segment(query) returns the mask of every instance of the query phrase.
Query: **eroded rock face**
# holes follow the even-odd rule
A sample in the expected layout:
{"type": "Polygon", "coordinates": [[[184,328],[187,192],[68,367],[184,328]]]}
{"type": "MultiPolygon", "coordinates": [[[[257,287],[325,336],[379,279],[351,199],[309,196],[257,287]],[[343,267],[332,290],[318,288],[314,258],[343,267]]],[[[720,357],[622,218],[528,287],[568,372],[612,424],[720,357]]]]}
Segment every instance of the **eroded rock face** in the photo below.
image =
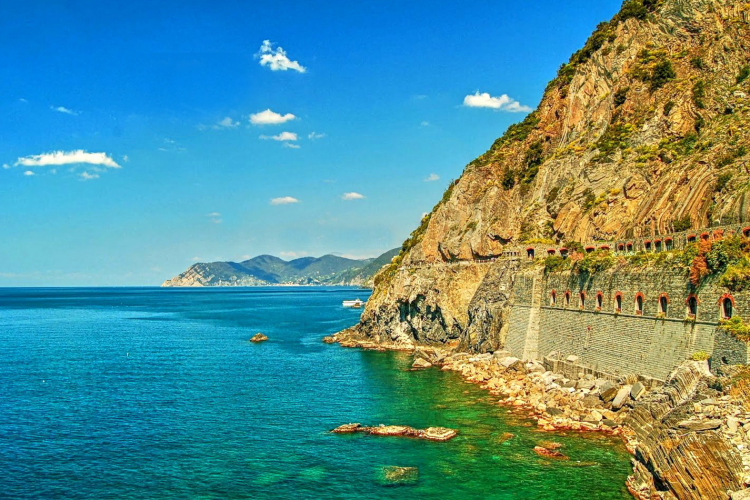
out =
{"type": "Polygon", "coordinates": [[[637,460],[634,475],[628,479],[629,490],[641,499],[666,498],[683,500],[718,499],[727,498],[727,490],[734,491],[742,489],[743,463],[737,451],[716,429],[723,423],[719,420],[687,421],[671,418],[694,399],[703,399],[701,392],[705,390],[712,377],[704,362],[686,362],[673,372],[665,387],[639,401],[624,422],[633,431],[631,443],[635,448],[637,460]]]}
{"type": "Polygon", "coordinates": [[[750,50],[750,25],[747,4],[730,0],[660,0],[647,16],[614,20],[592,37],[584,50],[551,82],[537,110],[493,145],[489,151],[469,164],[460,178],[412,236],[398,262],[378,275],[375,292],[362,319],[362,332],[404,342],[446,344],[457,340],[465,349],[482,352],[502,346],[508,286],[512,286],[514,270],[476,263],[540,237],[558,242],[602,240],[670,233],[687,225],[699,227],[750,220],[750,200],[743,187],[750,178],[750,78],[737,82],[750,50]],[[442,262],[471,261],[459,269],[442,267],[442,262]]]}

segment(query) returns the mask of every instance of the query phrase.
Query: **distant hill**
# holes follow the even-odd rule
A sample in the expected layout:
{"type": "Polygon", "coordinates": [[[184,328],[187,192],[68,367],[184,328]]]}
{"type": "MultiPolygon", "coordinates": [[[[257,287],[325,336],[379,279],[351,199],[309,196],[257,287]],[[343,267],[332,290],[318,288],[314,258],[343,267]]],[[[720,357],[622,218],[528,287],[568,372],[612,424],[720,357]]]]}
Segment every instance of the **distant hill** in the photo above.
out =
{"type": "Polygon", "coordinates": [[[400,249],[393,249],[375,258],[365,259],[350,259],[333,255],[325,255],[321,257],[305,257],[288,261],[269,255],[261,255],[242,262],[224,262],[196,263],[183,273],[163,283],[163,287],[245,286],[263,286],[285,284],[292,285],[344,285],[371,286],[373,276],[383,266],[390,263],[400,249]]]}

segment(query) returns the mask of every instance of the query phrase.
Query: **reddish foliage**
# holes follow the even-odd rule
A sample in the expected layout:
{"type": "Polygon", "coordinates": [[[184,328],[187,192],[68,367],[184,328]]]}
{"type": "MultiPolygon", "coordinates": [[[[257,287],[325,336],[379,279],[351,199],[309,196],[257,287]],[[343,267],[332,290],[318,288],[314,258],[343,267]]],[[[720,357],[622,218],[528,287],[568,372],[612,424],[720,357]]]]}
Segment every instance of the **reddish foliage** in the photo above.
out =
{"type": "Polygon", "coordinates": [[[694,258],[690,271],[690,281],[693,285],[697,286],[701,281],[705,277],[710,273],[705,255],[702,254],[694,258]]]}

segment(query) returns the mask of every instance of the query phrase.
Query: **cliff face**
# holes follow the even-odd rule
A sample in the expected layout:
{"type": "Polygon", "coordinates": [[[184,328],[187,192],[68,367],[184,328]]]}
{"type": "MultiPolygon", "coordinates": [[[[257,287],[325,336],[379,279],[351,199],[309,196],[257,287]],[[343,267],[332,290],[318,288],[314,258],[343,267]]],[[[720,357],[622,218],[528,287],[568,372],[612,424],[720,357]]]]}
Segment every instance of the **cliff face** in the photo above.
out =
{"type": "Polygon", "coordinates": [[[375,278],[376,288],[358,330],[367,335],[387,335],[400,340],[454,341],[481,351],[503,342],[503,288],[512,287],[513,271],[477,263],[529,242],[591,241],[643,236],[750,220],[750,3],[731,0],[630,0],[612,21],[601,24],[582,50],[575,54],[550,83],[537,110],[520,123],[511,127],[486,153],[469,164],[462,175],[404,245],[402,254],[375,278]],[[445,262],[467,261],[466,265],[443,267],[445,262]],[[484,281],[489,276],[497,286],[484,281]]]}

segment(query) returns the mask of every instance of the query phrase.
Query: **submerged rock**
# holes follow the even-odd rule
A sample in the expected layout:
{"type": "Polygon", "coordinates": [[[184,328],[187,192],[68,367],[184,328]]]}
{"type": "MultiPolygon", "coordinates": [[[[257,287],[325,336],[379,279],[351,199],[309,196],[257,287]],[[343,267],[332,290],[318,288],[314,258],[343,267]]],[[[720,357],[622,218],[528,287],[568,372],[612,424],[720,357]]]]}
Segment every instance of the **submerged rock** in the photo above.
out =
{"type": "Polygon", "coordinates": [[[545,457],[561,459],[566,460],[570,458],[560,452],[553,450],[540,446],[535,446],[534,451],[539,455],[545,457]]]}
{"type": "Polygon", "coordinates": [[[381,471],[380,482],[384,484],[393,485],[416,484],[419,479],[419,469],[416,467],[388,466],[384,466],[381,471]]]}
{"type": "Polygon", "coordinates": [[[251,338],[251,342],[261,342],[269,340],[269,337],[264,334],[259,332],[254,336],[251,338]]]}

